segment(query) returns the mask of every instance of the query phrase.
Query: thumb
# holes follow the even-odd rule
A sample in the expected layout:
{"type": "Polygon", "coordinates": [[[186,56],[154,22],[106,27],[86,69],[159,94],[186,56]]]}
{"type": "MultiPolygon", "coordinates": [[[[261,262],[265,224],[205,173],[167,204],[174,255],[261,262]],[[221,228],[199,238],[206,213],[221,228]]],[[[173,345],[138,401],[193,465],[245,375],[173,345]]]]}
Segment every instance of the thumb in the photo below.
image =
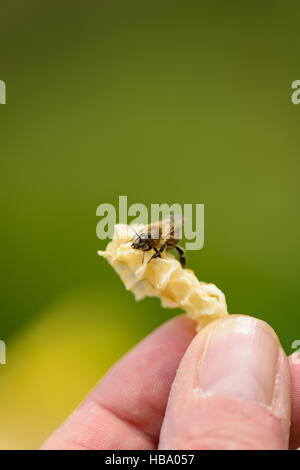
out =
{"type": "Polygon", "coordinates": [[[160,437],[159,449],[286,449],[288,445],[290,417],[290,385],[289,368],[286,356],[273,329],[263,321],[251,317],[234,315],[225,319],[214,322],[203,329],[192,341],[182,360],[173,384],[160,437]]]}

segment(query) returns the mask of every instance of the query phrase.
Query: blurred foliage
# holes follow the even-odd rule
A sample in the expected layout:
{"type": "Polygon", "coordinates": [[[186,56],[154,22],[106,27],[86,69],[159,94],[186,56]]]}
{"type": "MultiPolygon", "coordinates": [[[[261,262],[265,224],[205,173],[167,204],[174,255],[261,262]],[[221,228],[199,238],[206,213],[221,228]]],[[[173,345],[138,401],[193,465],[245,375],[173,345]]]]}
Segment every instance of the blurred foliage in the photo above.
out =
{"type": "Polygon", "coordinates": [[[225,292],[230,312],[255,315],[268,321],[276,330],[287,352],[299,331],[299,241],[300,225],[298,216],[299,186],[300,108],[291,104],[291,82],[300,76],[297,46],[299,37],[299,2],[259,1],[247,2],[151,1],[72,1],[2,0],[0,17],[1,79],[7,83],[7,105],[0,106],[1,138],[0,180],[1,242],[1,301],[0,338],[7,342],[7,365],[0,367],[1,415],[0,448],[28,448],[37,446],[67,415],[114,361],[138,340],[170,315],[153,298],[136,304],[107,263],[96,255],[96,250],[106,247],[95,236],[97,206],[104,202],[117,203],[119,194],[128,195],[128,203],[205,203],[205,245],[202,251],[188,253],[188,262],[202,280],[213,282],[225,292]]]}

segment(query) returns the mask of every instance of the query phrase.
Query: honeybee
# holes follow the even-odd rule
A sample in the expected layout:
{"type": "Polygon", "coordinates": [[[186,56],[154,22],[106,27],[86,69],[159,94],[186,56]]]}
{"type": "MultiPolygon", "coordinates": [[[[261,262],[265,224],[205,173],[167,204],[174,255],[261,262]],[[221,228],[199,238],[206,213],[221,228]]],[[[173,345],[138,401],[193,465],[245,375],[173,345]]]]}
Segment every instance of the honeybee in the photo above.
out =
{"type": "Polygon", "coordinates": [[[183,268],[186,264],[185,252],[183,248],[177,245],[181,238],[178,238],[178,230],[175,230],[182,226],[182,220],[175,222],[173,214],[169,217],[149,225],[145,226],[144,230],[138,233],[133,229],[136,235],[136,237],[131,245],[133,249],[141,250],[143,253],[142,263],[144,263],[145,252],[153,249],[155,253],[151,257],[148,262],[155,258],[161,258],[161,254],[165,249],[168,250],[176,249],[179,256],[179,260],[183,268]]]}

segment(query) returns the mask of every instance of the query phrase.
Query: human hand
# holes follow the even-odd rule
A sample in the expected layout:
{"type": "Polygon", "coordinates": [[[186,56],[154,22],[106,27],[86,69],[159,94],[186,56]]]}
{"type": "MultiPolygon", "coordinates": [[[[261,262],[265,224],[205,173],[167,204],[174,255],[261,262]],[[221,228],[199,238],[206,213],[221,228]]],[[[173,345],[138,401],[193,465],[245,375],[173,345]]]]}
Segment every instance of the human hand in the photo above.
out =
{"type": "Polygon", "coordinates": [[[195,335],[193,322],[184,316],[177,317],[161,326],[126,355],[111,369],[74,413],[43,445],[41,449],[98,449],[129,450],[149,449],[280,449],[295,448],[300,445],[300,363],[287,358],[274,331],[263,321],[247,316],[232,315],[207,325],[199,334],[195,335]]]}

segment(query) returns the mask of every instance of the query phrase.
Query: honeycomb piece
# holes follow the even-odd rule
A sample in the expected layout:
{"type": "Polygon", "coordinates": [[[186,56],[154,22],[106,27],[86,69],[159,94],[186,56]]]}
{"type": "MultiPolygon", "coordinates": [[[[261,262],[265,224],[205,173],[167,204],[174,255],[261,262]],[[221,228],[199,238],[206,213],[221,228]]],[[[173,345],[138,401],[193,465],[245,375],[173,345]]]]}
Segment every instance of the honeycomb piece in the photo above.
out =
{"type": "MultiPolygon", "coordinates": [[[[115,228],[113,239],[108,245],[105,251],[98,251],[98,255],[105,257],[121,278],[127,290],[132,291],[138,301],[148,296],[160,297],[163,307],[170,308],[182,308],[188,316],[196,321],[198,330],[209,322],[227,315],[227,308],[224,294],[213,284],[205,283],[199,281],[191,269],[183,269],[174,256],[165,250],[162,254],[162,258],[153,259],[149,264],[147,262],[153,254],[152,250],[145,253],[145,259],[143,265],[142,260],[143,255],[142,251],[131,248],[133,232],[131,227],[119,223],[115,228]]],[[[136,224],[134,228],[137,232],[141,231],[142,227],[136,224]]]]}

